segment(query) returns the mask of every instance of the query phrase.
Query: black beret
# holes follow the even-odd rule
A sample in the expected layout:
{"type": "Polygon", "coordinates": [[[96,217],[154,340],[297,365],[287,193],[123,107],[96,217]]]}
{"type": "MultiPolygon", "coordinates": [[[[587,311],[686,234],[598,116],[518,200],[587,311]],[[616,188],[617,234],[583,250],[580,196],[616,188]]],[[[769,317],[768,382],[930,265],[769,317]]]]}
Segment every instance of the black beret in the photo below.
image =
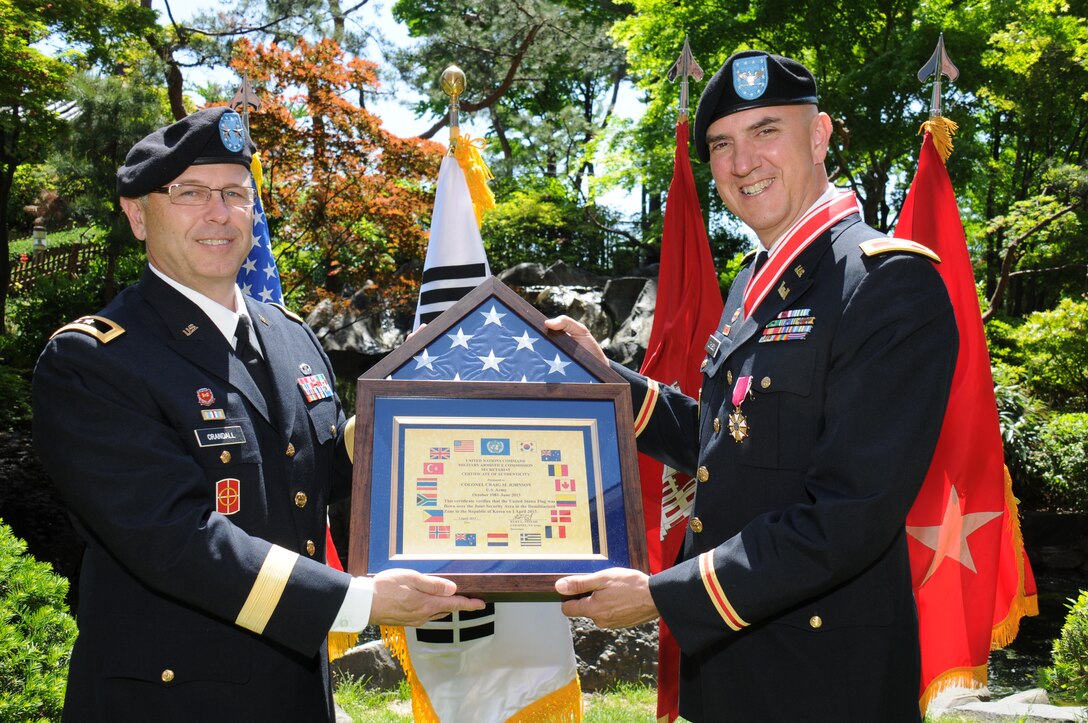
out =
{"type": "Polygon", "coordinates": [[[171,182],[192,165],[232,163],[249,167],[255,147],[245,131],[241,116],[226,106],[200,110],[166,127],[155,131],[136,143],[128,153],[123,165],[117,170],[117,191],[120,196],[137,198],[171,182]]]}
{"type": "Polygon", "coordinates": [[[693,138],[699,159],[704,162],[709,161],[709,150],[706,138],[708,128],[715,121],[730,114],[758,107],[817,103],[816,82],[811,72],[802,64],[792,59],[760,51],[751,50],[734,53],[709,81],[700,98],[695,119],[693,138]]]}

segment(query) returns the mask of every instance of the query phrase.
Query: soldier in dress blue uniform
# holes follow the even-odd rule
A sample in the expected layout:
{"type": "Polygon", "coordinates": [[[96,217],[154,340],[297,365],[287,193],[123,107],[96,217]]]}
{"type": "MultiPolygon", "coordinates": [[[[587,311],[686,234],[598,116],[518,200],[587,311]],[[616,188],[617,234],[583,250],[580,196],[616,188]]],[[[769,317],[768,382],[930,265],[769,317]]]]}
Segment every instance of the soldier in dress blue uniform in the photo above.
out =
{"type": "MultiPolygon", "coordinates": [[[[708,84],[699,103],[693,136],[699,158],[710,163],[718,192],[729,209],[755,232],[762,248],[735,278],[719,326],[707,342],[699,400],[613,364],[631,383],[638,449],[696,478],[697,493],[679,561],[653,577],[622,568],[557,581],[558,592],[582,597],[563,603],[566,614],[588,616],[605,627],[634,625],[662,616],[682,648],[679,714],[690,721],[919,721],[920,656],[904,521],[926,474],[947,402],[959,342],[951,305],[929,249],[912,242],[886,238],[862,222],[853,195],[830,186],[824,165],[832,122],[817,107],[816,80],[800,62],[759,51],[745,51],[731,56],[708,84]]],[[[568,332],[604,361],[604,355],[583,326],[562,316],[547,325],[568,332]]]]}
{"type": "Polygon", "coordinates": [[[80,578],[79,633],[71,661],[64,714],[65,721],[332,721],[334,716],[325,641],[330,630],[360,630],[368,624],[416,625],[454,610],[479,609],[484,603],[455,595],[454,583],[405,570],[359,579],[324,565],[328,502],[349,492],[351,427],[334,392],[332,367],[311,330],[287,309],[244,298],[234,280],[252,245],[253,193],[249,171],[252,147],[238,115],[225,107],[201,110],[144,138],[132,148],[117,175],[117,187],[134,235],[145,242],[149,262],[139,283],[126,290],[102,311],[62,327],[51,338],[34,370],[34,443],[47,470],[62,492],[86,547],[80,578]]]}

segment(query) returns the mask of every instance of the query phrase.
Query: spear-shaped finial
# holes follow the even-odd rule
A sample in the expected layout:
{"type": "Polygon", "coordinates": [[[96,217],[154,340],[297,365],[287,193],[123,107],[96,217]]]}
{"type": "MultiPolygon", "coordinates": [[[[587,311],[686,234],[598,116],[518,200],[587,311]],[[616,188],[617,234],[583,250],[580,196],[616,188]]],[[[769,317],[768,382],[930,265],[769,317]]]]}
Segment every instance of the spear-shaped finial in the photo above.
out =
{"type": "Polygon", "coordinates": [[[932,56],[918,73],[918,80],[924,83],[931,75],[934,79],[929,120],[923,123],[920,133],[929,132],[935,147],[943,161],[947,160],[953,150],[952,137],[958,125],[950,119],[943,116],[941,108],[941,95],[942,75],[953,81],[959,77],[959,71],[950,59],[945,49],[942,32],[932,56]]]}
{"type": "Polygon", "coordinates": [[[466,85],[465,73],[457,65],[451,65],[444,70],[441,76],[440,83],[441,88],[446,95],[450,97],[449,115],[450,133],[449,155],[454,155],[459,135],[459,96],[464,92],[466,85]]]}
{"type": "Polygon", "coordinates": [[[668,71],[667,77],[670,82],[675,82],[678,76],[681,80],[679,119],[681,122],[687,119],[689,104],[689,76],[699,82],[703,77],[705,73],[695,60],[691,52],[688,37],[686,36],[681,54],[668,71]]]}
{"type": "Polygon", "coordinates": [[[934,76],[934,83],[932,95],[930,115],[932,119],[941,116],[941,97],[942,75],[946,76],[950,81],[955,81],[959,75],[958,69],[952,62],[946,52],[942,33],[941,32],[935,51],[928,61],[918,72],[918,80],[923,83],[930,77],[934,76]]]}
{"type": "Polygon", "coordinates": [[[252,88],[248,80],[248,71],[244,71],[242,84],[238,89],[228,106],[241,114],[247,135],[250,129],[249,118],[249,111],[251,107],[255,110],[259,110],[261,106],[261,102],[259,98],[252,88]]]}

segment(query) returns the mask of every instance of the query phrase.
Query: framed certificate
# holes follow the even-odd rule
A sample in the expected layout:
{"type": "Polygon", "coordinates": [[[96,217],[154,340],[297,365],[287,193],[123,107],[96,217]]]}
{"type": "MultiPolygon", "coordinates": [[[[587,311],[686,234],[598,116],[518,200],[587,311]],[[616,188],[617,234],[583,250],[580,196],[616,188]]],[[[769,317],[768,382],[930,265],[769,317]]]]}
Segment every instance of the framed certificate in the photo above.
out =
{"type": "Polygon", "coordinates": [[[409,568],[455,580],[459,592],[491,600],[555,600],[554,581],[562,576],[619,566],[647,570],[647,564],[629,390],[625,384],[454,382],[362,378],[358,386],[349,568],[353,575],[370,574],[393,568],[409,568]]]}

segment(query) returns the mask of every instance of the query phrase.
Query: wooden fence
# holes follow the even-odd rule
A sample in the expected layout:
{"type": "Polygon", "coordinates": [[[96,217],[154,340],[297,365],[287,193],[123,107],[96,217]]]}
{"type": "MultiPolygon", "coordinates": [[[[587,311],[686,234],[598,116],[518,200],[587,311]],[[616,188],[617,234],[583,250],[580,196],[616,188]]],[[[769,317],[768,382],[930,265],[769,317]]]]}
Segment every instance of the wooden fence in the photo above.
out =
{"type": "Polygon", "coordinates": [[[85,270],[91,260],[105,254],[105,246],[101,244],[73,244],[62,247],[43,250],[36,258],[29,254],[13,260],[10,284],[9,288],[30,286],[40,279],[62,273],[74,275],[85,270]]]}

